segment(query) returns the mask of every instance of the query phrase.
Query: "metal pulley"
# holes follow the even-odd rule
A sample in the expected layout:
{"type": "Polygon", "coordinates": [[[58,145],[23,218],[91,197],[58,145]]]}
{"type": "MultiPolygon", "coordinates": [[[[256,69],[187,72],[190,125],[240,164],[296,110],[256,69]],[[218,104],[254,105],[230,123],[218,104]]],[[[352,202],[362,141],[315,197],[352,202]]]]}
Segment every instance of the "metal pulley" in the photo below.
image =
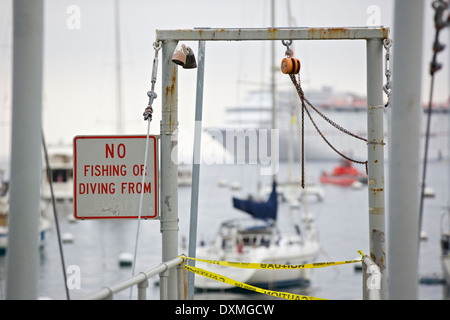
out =
{"type": "Polygon", "coordinates": [[[285,74],[298,74],[300,70],[300,66],[301,66],[299,59],[288,57],[286,57],[282,60],[281,65],[281,71],[285,74]]]}
{"type": "Polygon", "coordinates": [[[301,65],[299,59],[291,57],[293,56],[293,51],[289,48],[290,44],[292,44],[292,40],[287,41],[283,40],[282,39],[283,46],[284,44],[287,48],[286,53],[286,57],[282,59],[281,66],[281,71],[285,74],[298,74],[300,70],[301,65]]]}

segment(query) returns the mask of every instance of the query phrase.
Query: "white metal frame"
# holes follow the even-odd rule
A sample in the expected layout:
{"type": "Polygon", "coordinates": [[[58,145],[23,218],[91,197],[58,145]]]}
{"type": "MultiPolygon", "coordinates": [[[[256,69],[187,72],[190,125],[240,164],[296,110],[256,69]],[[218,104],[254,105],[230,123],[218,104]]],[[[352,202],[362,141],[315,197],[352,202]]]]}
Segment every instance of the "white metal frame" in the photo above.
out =
{"type": "MultiPolygon", "coordinates": [[[[163,249],[162,258],[164,262],[178,256],[178,225],[177,164],[173,162],[171,157],[177,157],[176,151],[178,126],[178,95],[177,91],[178,67],[170,60],[178,41],[237,41],[280,40],[366,40],[367,68],[367,101],[368,107],[367,114],[368,136],[368,176],[370,256],[378,266],[383,276],[381,282],[381,298],[386,296],[386,280],[384,274],[386,267],[386,245],[384,183],[383,90],[383,40],[389,38],[389,28],[379,27],[365,27],[361,28],[287,28],[211,29],[156,30],[156,41],[161,42],[163,55],[162,68],[162,109],[161,132],[161,219],[162,245],[163,249]]],[[[172,272],[169,276],[169,299],[176,299],[176,274],[172,272]]]]}

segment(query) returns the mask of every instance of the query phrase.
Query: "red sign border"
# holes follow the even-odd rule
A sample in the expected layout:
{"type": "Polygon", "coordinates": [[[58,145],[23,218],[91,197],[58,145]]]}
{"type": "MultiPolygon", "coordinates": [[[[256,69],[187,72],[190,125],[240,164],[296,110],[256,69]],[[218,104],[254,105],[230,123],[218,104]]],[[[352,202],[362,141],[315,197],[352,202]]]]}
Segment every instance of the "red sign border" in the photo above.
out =
{"type": "MultiPolygon", "coordinates": [[[[137,219],[140,217],[138,215],[134,216],[101,216],[79,217],[77,215],[77,195],[76,191],[77,179],[77,170],[76,165],[77,153],[76,144],[77,140],[88,139],[129,139],[146,138],[146,135],[103,135],[92,135],[88,136],[78,136],[74,137],[73,141],[74,159],[73,165],[74,169],[74,201],[74,218],[78,220],[84,220],[107,219],[137,219]]],[[[154,139],[154,153],[155,191],[155,215],[149,216],[141,216],[141,219],[150,219],[155,220],[159,218],[158,211],[158,187],[159,189],[158,180],[158,157],[157,153],[158,147],[158,140],[159,136],[153,135],[149,135],[149,139],[154,139]]]]}

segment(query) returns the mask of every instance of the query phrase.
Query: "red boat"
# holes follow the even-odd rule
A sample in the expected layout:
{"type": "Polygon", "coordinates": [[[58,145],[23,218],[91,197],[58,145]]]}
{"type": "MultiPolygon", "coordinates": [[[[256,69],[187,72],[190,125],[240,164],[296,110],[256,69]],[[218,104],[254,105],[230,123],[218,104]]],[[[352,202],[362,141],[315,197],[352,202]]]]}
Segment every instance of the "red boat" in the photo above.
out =
{"type": "Polygon", "coordinates": [[[338,185],[343,186],[351,186],[355,184],[367,184],[367,174],[360,172],[354,167],[352,165],[351,161],[345,159],[342,163],[334,168],[331,174],[324,172],[320,178],[320,182],[325,184],[326,183],[338,185]]]}

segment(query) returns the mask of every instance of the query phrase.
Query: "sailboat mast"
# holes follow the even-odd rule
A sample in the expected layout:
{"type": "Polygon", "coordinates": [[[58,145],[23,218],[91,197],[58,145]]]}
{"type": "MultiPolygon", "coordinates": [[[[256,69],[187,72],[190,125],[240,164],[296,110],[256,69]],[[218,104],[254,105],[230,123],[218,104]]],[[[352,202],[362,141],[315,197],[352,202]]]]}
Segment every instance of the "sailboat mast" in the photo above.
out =
{"type": "MultiPolygon", "coordinates": [[[[277,129],[276,124],[276,94],[275,71],[275,41],[272,40],[271,43],[271,80],[272,114],[272,129],[277,129]]],[[[275,28],[275,9],[274,0],[271,0],[271,22],[272,28],[275,28]]],[[[273,162],[274,156],[275,155],[271,154],[272,160],[272,181],[276,181],[276,166],[273,162]]],[[[270,150],[275,150],[272,145],[270,150]]],[[[275,142],[271,139],[271,144],[275,142]]],[[[273,132],[272,130],[271,134],[272,136],[273,132]]]]}
{"type": "Polygon", "coordinates": [[[116,130],[118,134],[122,133],[122,94],[121,87],[122,89],[121,78],[121,55],[120,23],[119,0],[115,0],[115,46],[116,78],[116,130]]]}

